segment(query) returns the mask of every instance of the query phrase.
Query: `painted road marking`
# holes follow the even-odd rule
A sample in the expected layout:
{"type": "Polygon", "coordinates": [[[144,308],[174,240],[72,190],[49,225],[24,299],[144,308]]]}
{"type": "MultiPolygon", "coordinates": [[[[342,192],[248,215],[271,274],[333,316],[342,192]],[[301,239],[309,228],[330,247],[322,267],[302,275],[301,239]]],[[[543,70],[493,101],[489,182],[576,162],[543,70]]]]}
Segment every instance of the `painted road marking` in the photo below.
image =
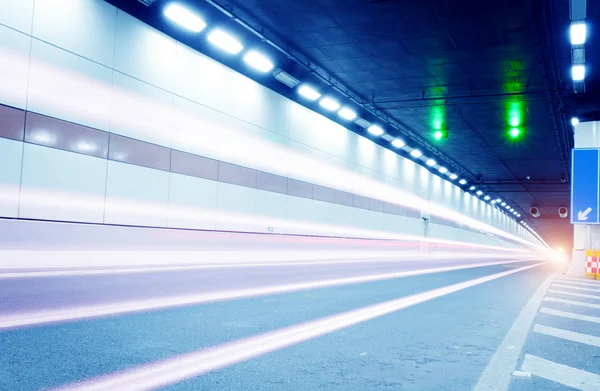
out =
{"type": "Polygon", "coordinates": [[[553,286],[555,287],[566,288],[575,290],[579,290],[583,291],[600,293],[600,289],[586,288],[574,286],[560,284],[554,283],[553,286]]]}
{"type": "Polygon", "coordinates": [[[596,347],[600,347],[600,337],[590,335],[557,328],[536,324],[534,327],[533,331],[542,334],[559,338],[592,346],[596,347]]]}
{"type": "Polygon", "coordinates": [[[596,317],[569,312],[556,310],[554,309],[544,307],[540,309],[540,313],[563,317],[578,320],[586,321],[600,324],[600,317],[596,317]]]}
{"type": "Polygon", "coordinates": [[[550,276],[543,282],[520,313],[498,349],[490,361],[478,382],[473,391],[493,390],[498,391],[507,389],[511,379],[511,371],[513,376],[519,376],[518,371],[513,371],[515,368],[528,333],[536,315],[541,302],[554,277],[550,276]]]}
{"type": "Polygon", "coordinates": [[[402,278],[481,267],[503,264],[507,262],[497,262],[435,268],[362,276],[313,281],[298,283],[215,292],[153,299],[148,299],[132,301],[57,309],[0,316],[0,330],[59,322],[74,321],[83,319],[176,307],[202,304],[212,302],[222,301],[315,289],[402,278]]]}
{"type": "Polygon", "coordinates": [[[583,283],[583,282],[591,284],[600,285],[600,281],[596,280],[589,280],[581,278],[576,277],[572,277],[564,275],[563,275],[556,279],[559,280],[566,280],[583,283]]]}
{"type": "Polygon", "coordinates": [[[600,295],[594,295],[578,293],[569,292],[567,291],[551,289],[547,291],[550,293],[554,293],[579,297],[585,298],[596,299],[600,299],[600,295]]]}
{"type": "Polygon", "coordinates": [[[392,300],[346,312],[283,328],[190,353],[151,363],[81,382],[65,385],[60,390],[86,390],[103,391],[122,390],[135,391],[148,390],[166,386],[250,359],[324,335],[422,303],[471,287],[545,264],[546,262],[502,272],[392,300]]]}
{"type": "Polygon", "coordinates": [[[542,300],[546,301],[573,305],[590,308],[599,309],[600,309],[600,305],[577,301],[563,299],[551,297],[546,297],[542,300]]]}
{"type": "Polygon", "coordinates": [[[561,384],[573,388],[584,391],[596,391],[600,390],[600,377],[599,375],[547,360],[530,354],[526,354],[522,366],[522,371],[531,373],[535,376],[541,377],[561,384]]]}
{"type": "Polygon", "coordinates": [[[569,284],[586,286],[599,287],[600,287],[600,283],[599,283],[577,282],[577,281],[562,279],[557,279],[554,281],[563,284],[569,284]]]}

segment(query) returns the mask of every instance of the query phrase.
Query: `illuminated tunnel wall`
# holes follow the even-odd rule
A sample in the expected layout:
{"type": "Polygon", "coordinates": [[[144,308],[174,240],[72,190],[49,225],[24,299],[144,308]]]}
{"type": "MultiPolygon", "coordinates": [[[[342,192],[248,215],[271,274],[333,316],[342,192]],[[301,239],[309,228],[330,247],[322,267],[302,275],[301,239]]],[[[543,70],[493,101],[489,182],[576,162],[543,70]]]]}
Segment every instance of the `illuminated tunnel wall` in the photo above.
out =
{"type": "Polygon", "coordinates": [[[0,216],[78,222],[236,231],[384,238],[424,237],[500,246],[540,245],[535,238],[503,213],[415,163],[356,134],[170,38],[101,0],[17,0],[0,2],[0,130],[0,216]],[[432,216],[426,233],[420,212],[428,211],[432,216]]]}

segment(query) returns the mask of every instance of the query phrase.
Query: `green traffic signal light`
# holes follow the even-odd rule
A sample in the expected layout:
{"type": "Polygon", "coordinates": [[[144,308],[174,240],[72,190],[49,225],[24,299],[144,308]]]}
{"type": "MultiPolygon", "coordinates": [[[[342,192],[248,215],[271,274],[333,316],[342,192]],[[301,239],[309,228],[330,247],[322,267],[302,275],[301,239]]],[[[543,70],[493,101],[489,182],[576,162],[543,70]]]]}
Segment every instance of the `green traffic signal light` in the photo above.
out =
{"type": "Polygon", "coordinates": [[[521,131],[520,129],[515,127],[515,128],[510,129],[509,134],[509,135],[512,139],[516,139],[520,137],[521,135],[521,131]]]}
{"type": "Polygon", "coordinates": [[[444,139],[448,137],[448,132],[443,130],[437,130],[433,133],[433,137],[438,141],[444,139]]]}

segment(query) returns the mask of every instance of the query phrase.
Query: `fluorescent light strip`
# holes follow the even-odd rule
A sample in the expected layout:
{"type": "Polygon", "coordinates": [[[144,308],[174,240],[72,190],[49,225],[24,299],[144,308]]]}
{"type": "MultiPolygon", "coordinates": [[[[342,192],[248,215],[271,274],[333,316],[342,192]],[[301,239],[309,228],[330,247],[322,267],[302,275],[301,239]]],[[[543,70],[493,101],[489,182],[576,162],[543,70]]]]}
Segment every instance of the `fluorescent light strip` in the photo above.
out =
{"type": "Polygon", "coordinates": [[[237,54],[243,49],[243,45],[235,38],[224,31],[219,29],[215,29],[209,34],[208,39],[211,43],[217,46],[223,50],[231,54],[237,54]]]}
{"type": "Polygon", "coordinates": [[[422,156],[423,155],[421,151],[417,149],[413,149],[410,153],[411,156],[415,158],[418,158],[422,156]]]}
{"type": "Polygon", "coordinates": [[[314,101],[320,98],[321,94],[317,91],[311,87],[307,85],[301,85],[298,90],[298,93],[309,100],[314,101]]]}
{"type": "Polygon", "coordinates": [[[372,125],[367,129],[368,133],[369,133],[375,136],[380,136],[384,134],[384,130],[380,127],[377,125],[372,125]]]}
{"type": "Polygon", "coordinates": [[[585,78],[585,72],[586,70],[584,65],[577,64],[579,65],[573,65],[572,68],[572,77],[573,81],[583,81],[585,78]]]}
{"type": "Polygon", "coordinates": [[[247,360],[358,324],[462,290],[545,264],[545,262],[498,273],[376,304],[260,334],[148,364],[137,366],[123,371],[105,375],[86,381],[66,385],[58,389],[78,391],[110,391],[118,389],[137,391],[160,388],[247,360]]]}
{"type": "Polygon", "coordinates": [[[587,27],[585,22],[572,22],[570,26],[570,40],[572,45],[580,45],[585,44],[587,35],[587,27]]]}
{"type": "Polygon", "coordinates": [[[340,104],[335,100],[329,97],[324,97],[319,101],[319,105],[329,111],[334,111],[339,109],[340,108],[340,104]]]}
{"type": "Polygon", "coordinates": [[[167,298],[148,299],[109,304],[102,304],[63,309],[57,309],[0,316],[0,330],[10,329],[48,324],[59,323],[99,317],[185,306],[244,298],[331,287],[401,278],[497,265],[524,262],[528,260],[515,260],[511,261],[486,262],[456,266],[433,268],[399,272],[304,282],[234,290],[179,296],[171,296],[167,298]]]}
{"type": "Polygon", "coordinates": [[[357,116],[356,112],[348,108],[347,108],[343,107],[345,108],[340,109],[338,113],[340,117],[341,117],[347,120],[352,120],[356,118],[357,116]]]}
{"type": "Polygon", "coordinates": [[[254,68],[261,72],[265,73],[270,71],[274,68],[274,64],[266,57],[260,53],[256,51],[248,51],[243,58],[245,62],[254,68]]]}
{"type": "Polygon", "coordinates": [[[394,146],[394,147],[399,149],[400,148],[404,147],[406,144],[402,139],[396,138],[390,143],[394,146]]]}
{"type": "Polygon", "coordinates": [[[180,4],[176,3],[170,3],[164,9],[163,13],[167,18],[188,30],[197,33],[202,31],[206,27],[206,23],[198,16],[190,10],[180,4]]]}

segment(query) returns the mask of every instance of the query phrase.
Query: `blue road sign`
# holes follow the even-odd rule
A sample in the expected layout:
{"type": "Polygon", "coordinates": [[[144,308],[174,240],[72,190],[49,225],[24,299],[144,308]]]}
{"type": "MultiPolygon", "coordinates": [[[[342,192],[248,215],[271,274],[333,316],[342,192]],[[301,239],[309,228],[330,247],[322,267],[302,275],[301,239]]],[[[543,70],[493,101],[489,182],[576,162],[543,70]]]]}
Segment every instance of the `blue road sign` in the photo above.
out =
{"type": "Polygon", "coordinates": [[[599,198],[600,194],[599,187],[600,177],[599,175],[600,149],[573,149],[572,158],[571,193],[571,223],[598,224],[600,220],[600,202],[599,198]]]}

